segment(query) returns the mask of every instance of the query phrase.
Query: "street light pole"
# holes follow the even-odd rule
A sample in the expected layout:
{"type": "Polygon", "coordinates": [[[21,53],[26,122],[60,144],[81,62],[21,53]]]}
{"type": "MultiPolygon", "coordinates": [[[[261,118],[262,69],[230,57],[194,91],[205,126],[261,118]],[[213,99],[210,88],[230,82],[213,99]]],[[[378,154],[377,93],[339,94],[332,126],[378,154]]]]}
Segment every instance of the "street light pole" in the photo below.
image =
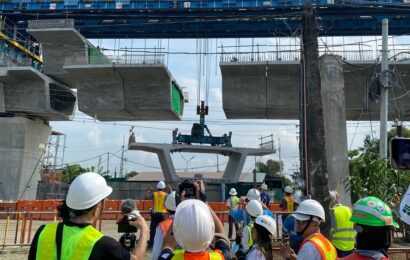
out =
{"type": "Polygon", "coordinates": [[[188,166],[190,161],[196,157],[194,156],[193,156],[189,159],[187,160],[182,154],[181,157],[185,160],[186,164],[185,172],[188,172],[188,166]]]}

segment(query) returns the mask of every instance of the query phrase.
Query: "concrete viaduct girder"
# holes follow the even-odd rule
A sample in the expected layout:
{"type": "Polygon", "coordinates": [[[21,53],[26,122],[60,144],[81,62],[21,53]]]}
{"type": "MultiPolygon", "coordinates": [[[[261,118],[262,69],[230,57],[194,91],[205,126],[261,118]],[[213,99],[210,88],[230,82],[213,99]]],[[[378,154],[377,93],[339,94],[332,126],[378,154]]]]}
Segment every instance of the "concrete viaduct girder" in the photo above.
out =
{"type": "Polygon", "coordinates": [[[221,179],[217,180],[206,179],[206,175],[203,180],[207,182],[224,183],[236,183],[238,182],[244,166],[247,156],[262,156],[274,153],[276,151],[272,150],[249,148],[221,147],[211,146],[186,145],[180,144],[167,144],[145,143],[137,143],[133,142],[128,145],[128,150],[138,150],[147,152],[156,153],[159,159],[162,170],[166,181],[175,183],[186,179],[178,176],[175,170],[171,156],[171,153],[178,152],[201,153],[220,154],[229,157],[228,163],[221,179]]]}
{"type": "Polygon", "coordinates": [[[47,121],[60,121],[71,120],[74,114],[76,106],[76,94],[70,89],[47,76],[30,67],[5,67],[0,69],[0,100],[4,100],[0,104],[0,112],[16,114],[25,114],[29,116],[40,118],[47,121]]]}
{"type": "MultiPolygon", "coordinates": [[[[220,63],[222,78],[223,108],[227,119],[299,119],[299,109],[300,65],[299,61],[266,61],[264,62],[228,62],[220,63]]],[[[346,116],[346,120],[379,120],[379,104],[369,99],[367,93],[371,78],[374,72],[380,72],[380,66],[375,66],[375,61],[349,61],[349,64],[343,64],[344,85],[346,116]]],[[[391,92],[395,94],[389,98],[402,97],[389,103],[389,119],[397,118],[397,107],[400,111],[401,116],[410,116],[410,103],[408,99],[406,86],[410,86],[410,60],[403,61],[390,61],[390,68],[396,72],[400,79],[400,87],[394,87],[391,92]]]]}

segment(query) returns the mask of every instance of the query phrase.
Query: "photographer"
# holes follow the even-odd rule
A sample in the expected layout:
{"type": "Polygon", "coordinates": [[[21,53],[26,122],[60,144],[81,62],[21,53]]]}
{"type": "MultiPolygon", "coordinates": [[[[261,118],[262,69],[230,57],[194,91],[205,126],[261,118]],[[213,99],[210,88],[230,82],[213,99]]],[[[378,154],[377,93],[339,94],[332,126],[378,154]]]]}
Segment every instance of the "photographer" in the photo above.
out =
{"type": "Polygon", "coordinates": [[[180,184],[177,199],[182,202],[177,205],[174,221],[172,226],[168,231],[164,239],[163,246],[159,259],[161,260],[174,259],[230,259],[229,241],[224,235],[224,228],[221,222],[214,212],[206,203],[205,189],[202,181],[198,181],[190,185],[186,185],[180,184]],[[193,186],[194,196],[192,199],[187,199],[191,194],[192,188],[188,186],[193,186]],[[213,251],[207,250],[214,242],[213,251]],[[176,245],[180,246],[182,250],[174,250],[176,245]]]}
{"type": "Polygon", "coordinates": [[[130,225],[134,226],[140,230],[140,238],[138,243],[132,253],[124,249],[119,242],[112,238],[105,236],[91,225],[99,218],[99,216],[102,211],[105,198],[111,194],[112,188],[108,186],[105,180],[101,175],[91,172],[80,174],[69,187],[66,202],[59,207],[59,216],[63,218],[63,222],[44,225],[39,228],[34,237],[31,245],[28,259],[60,259],[64,260],[73,259],[143,259],[145,254],[147,244],[146,243],[148,236],[148,227],[144,219],[140,216],[136,217],[136,221],[129,221],[130,225]]]}

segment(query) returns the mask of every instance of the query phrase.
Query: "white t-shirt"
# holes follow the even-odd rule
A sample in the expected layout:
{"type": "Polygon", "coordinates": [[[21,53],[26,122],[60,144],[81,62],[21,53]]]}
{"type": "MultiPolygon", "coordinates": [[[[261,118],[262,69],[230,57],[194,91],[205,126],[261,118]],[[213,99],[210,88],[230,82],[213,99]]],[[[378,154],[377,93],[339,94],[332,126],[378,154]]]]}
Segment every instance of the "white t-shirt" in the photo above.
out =
{"type": "Polygon", "coordinates": [[[251,249],[250,253],[247,255],[245,259],[248,260],[266,260],[266,258],[262,251],[258,248],[256,248],[257,246],[258,245],[254,243],[254,244],[251,249]]]}
{"type": "Polygon", "coordinates": [[[312,242],[308,241],[309,242],[304,243],[302,248],[299,251],[297,255],[297,260],[322,260],[322,257],[319,250],[316,248],[312,242]]]}

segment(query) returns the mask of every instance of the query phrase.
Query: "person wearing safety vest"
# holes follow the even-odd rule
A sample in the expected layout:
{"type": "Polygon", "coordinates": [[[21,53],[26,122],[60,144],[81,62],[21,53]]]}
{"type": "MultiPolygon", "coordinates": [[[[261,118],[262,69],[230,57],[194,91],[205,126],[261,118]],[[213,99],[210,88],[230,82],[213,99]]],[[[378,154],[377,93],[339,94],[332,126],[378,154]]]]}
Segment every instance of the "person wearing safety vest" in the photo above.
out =
{"type": "MultiPolygon", "coordinates": [[[[281,200],[280,203],[280,207],[282,211],[287,212],[293,212],[294,210],[294,206],[293,195],[292,197],[293,190],[290,186],[286,186],[284,189],[284,196],[281,200]]],[[[284,223],[287,215],[286,214],[282,214],[282,223],[284,223]]]]}
{"type": "Polygon", "coordinates": [[[237,235],[239,229],[239,225],[237,221],[233,218],[233,210],[235,210],[238,208],[239,198],[235,195],[237,195],[236,189],[235,188],[231,188],[229,192],[230,198],[228,199],[226,204],[229,209],[228,220],[229,225],[228,234],[228,238],[231,239],[232,239],[233,227],[234,224],[235,226],[235,231],[237,235]]]}
{"type": "Polygon", "coordinates": [[[274,219],[269,216],[265,215],[261,215],[256,218],[252,230],[252,237],[254,238],[254,242],[252,246],[248,251],[245,256],[245,260],[251,260],[255,259],[260,260],[269,260],[273,259],[272,248],[272,241],[276,233],[276,223],[274,219]]]}
{"type": "MultiPolygon", "coordinates": [[[[288,237],[290,246],[294,251],[297,255],[299,248],[304,239],[302,235],[298,234],[296,228],[296,220],[290,215],[288,215],[285,219],[285,220],[282,226],[282,237],[285,241],[287,236],[288,237]]],[[[299,189],[294,194],[293,196],[294,200],[294,205],[295,209],[297,209],[301,201],[302,193],[299,189]]]]}
{"type": "Polygon", "coordinates": [[[164,238],[167,232],[171,225],[172,225],[176,209],[175,193],[177,193],[174,191],[172,192],[166,196],[165,202],[165,206],[169,213],[169,218],[159,223],[156,229],[155,237],[151,256],[151,260],[157,260],[161,252],[163,241],[164,238]]]}
{"type": "Polygon", "coordinates": [[[304,239],[297,254],[293,251],[288,243],[284,242],[280,245],[280,253],[284,259],[313,260],[333,260],[337,259],[337,253],[336,249],[329,240],[324,237],[320,232],[320,223],[325,221],[325,213],[323,207],[317,200],[308,199],[301,202],[298,208],[292,216],[296,220],[297,232],[302,235],[303,235],[304,239]]]}
{"type": "Polygon", "coordinates": [[[381,200],[375,197],[365,197],[365,198],[358,200],[354,206],[352,212],[352,216],[350,220],[354,223],[354,227],[356,231],[356,248],[354,252],[348,256],[339,259],[348,260],[369,260],[373,259],[388,260],[388,250],[391,245],[393,228],[398,228],[399,226],[393,219],[393,214],[391,208],[381,200]]]}
{"type": "Polygon", "coordinates": [[[260,193],[260,199],[262,204],[267,208],[269,208],[269,206],[271,198],[270,194],[268,192],[268,188],[267,184],[263,183],[260,187],[261,192],[260,193]]]}
{"type": "MultiPolygon", "coordinates": [[[[157,225],[164,220],[165,220],[167,211],[165,207],[165,199],[167,194],[164,192],[165,186],[166,188],[165,182],[161,181],[159,181],[156,186],[158,190],[153,192],[150,194],[149,199],[153,199],[153,207],[151,213],[150,234],[150,239],[148,243],[148,248],[152,248],[155,238],[155,233],[157,225]]],[[[151,190],[147,191],[151,193],[151,190]]]]}
{"type": "Polygon", "coordinates": [[[164,239],[163,248],[160,255],[159,260],[166,260],[170,259],[183,260],[196,259],[229,260],[230,256],[229,241],[221,235],[216,238],[216,233],[224,234],[224,228],[222,223],[211,208],[203,201],[198,199],[206,200],[206,196],[201,196],[199,192],[204,192],[204,187],[202,181],[194,183],[197,192],[196,199],[186,199],[179,203],[176,209],[175,216],[172,226],[168,231],[164,239]],[[214,251],[208,251],[208,247],[214,242],[214,251]],[[181,249],[174,250],[177,244],[181,249]]]}
{"type": "Polygon", "coordinates": [[[250,201],[249,201],[246,207],[246,211],[249,216],[251,220],[249,223],[243,226],[242,234],[239,234],[239,238],[237,238],[237,240],[241,239],[240,242],[240,248],[239,248],[242,252],[245,255],[252,246],[254,242],[252,235],[252,229],[254,225],[254,221],[255,219],[263,214],[263,210],[262,205],[258,200],[252,200],[250,201]]]}
{"type": "Polygon", "coordinates": [[[343,257],[351,254],[353,251],[355,243],[355,232],[353,226],[353,224],[350,220],[352,214],[350,208],[343,205],[340,202],[339,194],[333,190],[329,192],[331,199],[330,203],[331,211],[330,209],[331,225],[331,242],[336,248],[339,257],[343,257]]]}
{"type": "Polygon", "coordinates": [[[43,225],[38,229],[32,241],[28,259],[36,259],[40,260],[47,259],[69,260],[74,259],[143,259],[146,251],[148,235],[148,227],[144,219],[138,214],[135,221],[130,221],[129,223],[140,230],[140,234],[139,239],[132,253],[127,250],[116,240],[103,234],[91,225],[98,219],[103,209],[104,200],[112,193],[112,188],[108,186],[105,180],[100,174],[89,172],[80,175],[74,179],[69,188],[66,200],[59,208],[59,216],[63,218],[63,222],[43,225]]]}

